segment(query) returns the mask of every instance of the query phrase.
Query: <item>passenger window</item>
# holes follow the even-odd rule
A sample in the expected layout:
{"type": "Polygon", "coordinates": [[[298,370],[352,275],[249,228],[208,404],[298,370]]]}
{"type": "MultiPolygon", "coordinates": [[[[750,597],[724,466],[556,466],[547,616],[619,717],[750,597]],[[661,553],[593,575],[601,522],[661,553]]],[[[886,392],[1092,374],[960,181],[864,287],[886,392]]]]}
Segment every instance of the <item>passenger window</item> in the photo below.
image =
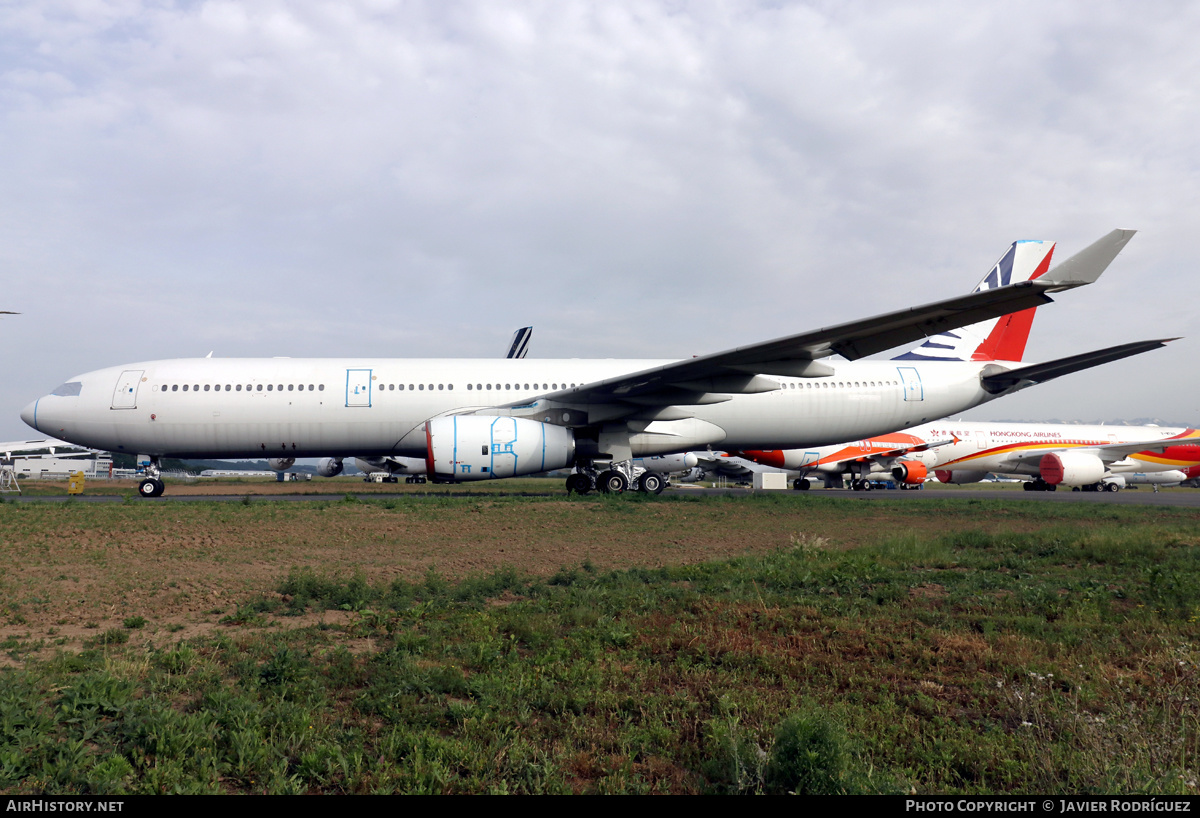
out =
{"type": "Polygon", "coordinates": [[[177,384],[172,386],[172,391],[178,391],[178,386],[177,384]]]}
{"type": "Polygon", "coordinates": [[[237,384],[236,387],[236,391],[240,391],[242,390],[242,386],[241,384],[237,384]]]}
{"type": "Polygon", "coordinates": [[[183,391],[188,391],[188,386],[189,385],[185,384],[183,386],[183,391]]]}
{"type": "Polygon", "coordinates": [[[425,387],[424,383],[419,385],[419,390],[423,391],[425,387]]]}
{"type": "Polygon", "coordinates": [[[323,391],[325,387],[324,388],[324,384],[320,384],[318,387],[318,391],[323,391]]]}
{"type": "Polygon", "coordinates": [[[473,385],[469,383],[466,388],[470,391],[473,389],[473,385]]]}

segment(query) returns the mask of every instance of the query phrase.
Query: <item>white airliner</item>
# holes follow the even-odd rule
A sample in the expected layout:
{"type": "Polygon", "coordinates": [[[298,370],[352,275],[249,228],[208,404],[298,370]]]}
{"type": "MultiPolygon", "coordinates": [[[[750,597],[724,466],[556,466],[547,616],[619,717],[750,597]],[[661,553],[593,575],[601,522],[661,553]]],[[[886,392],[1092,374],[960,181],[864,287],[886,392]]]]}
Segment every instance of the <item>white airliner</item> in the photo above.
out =
{"type": "Polygon", "coordinates": [[[598,468],[600,488],[617,493],[628,487],[632,458],[716,446],[729,450],[803,447],[863,438],[954,414],[1036,383],[1161,346],[1162,340],[1133,343],[1031,366],[988,360],[952,361],[921,354],[899,361],[861,361],[870,354],[1053,301],[1048,294],[1095,282],[1135,232],[1117,229],[1035,280],[1010,282],[999,263],[988,286],[968,295],[685,360],[391,359],[180,359],[128,364],[79,375],[23,409],[21,417],[37,431],[96,449],[149,455],[150,464],[139,491],[150,498],[162,494],[159,465],[161,457],[204,458],[382,456],[424,457],[432,479],[457,482],[530,474],[575,465],[568,488],[591,488],[598,468]],[[824,361],[837,353],[847,362],[824,361]]]}

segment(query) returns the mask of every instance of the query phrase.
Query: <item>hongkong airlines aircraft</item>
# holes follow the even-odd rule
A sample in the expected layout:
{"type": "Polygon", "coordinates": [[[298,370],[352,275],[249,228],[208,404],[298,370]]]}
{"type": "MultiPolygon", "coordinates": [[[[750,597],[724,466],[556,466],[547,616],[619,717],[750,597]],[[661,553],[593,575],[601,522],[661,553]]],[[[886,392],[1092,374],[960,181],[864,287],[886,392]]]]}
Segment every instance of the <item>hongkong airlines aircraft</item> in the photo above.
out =
{"type": "Polygon", "coordinates": [[[81,446],[146,456],[148,474],[139,491],[150,498],[163,493],[158,464],[161,457],[423,457],[431,479],[458,482],[527,474],[574,466],[567,488],[586,491],[598,483],[603,490],[621,492],[629,485],[632,458],[714,446],[728,450],[806,447],[868,437],[951,415],[1036,383],[1161,346],[1161,340],[1134,343],[1027,366],[1005,358],[1005,339],[989,337],[974,360],[945,360],[938,354],[958,329],[1051,302],[1050,294],[1095,282],[1135,232],[1117,229],[1047,272],[1051,246],[1040,242],[1016,243],[973,294],[685,360],[399,359],[182,359],[132,363],[79,375],[27,406],[20,415],[34,429],[81,446]],[[924,338],[929,339],[901,361],[864,361],[860,358],[924,338]],[[1033,273],[1023,279],[1012,271],[1036,259],[1033,273]]]}
{"type": "Polygon", "coordinates": [[[807,489],[806,474],[835,479],[849,475],[852,489],[869,489],[871,474],[889,473],[903,485],[919,485],[931,474],[944,483],[969,483],[981,481],[990,473],[1030,477],[1025,490],[1055,490],[1059,485],[1094,490],[1118,491],[1127,482],[1178,483],[1200,474],[1200,431],[1185,428],[953,421],[945,420],[898,432],[834,446],[804,449],[739,452],[741,456],[763,465],[800,473],[793,486],[807,489]]]}

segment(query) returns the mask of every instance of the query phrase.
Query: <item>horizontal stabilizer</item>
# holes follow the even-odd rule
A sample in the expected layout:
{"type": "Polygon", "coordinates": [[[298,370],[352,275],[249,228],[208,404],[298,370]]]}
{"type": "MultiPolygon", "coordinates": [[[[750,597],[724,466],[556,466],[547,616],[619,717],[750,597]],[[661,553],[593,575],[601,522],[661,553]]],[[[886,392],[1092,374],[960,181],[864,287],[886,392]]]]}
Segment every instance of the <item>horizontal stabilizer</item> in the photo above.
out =
{"type": "Polygon", "coordinates": [[[1058,377],[1162,347],[1167,343],[1178,338],[1170,338],[1130,343],[1068,357],[1045,363],[1032,365],[984,376],[981,380],[984,389],[991,394],[998,394],[1022,382],[1043,383],[1058,377]]]}
{"type": "Polygon", "coordinates": [[[1041,284],[1051,286],[1049,291],[1055,292],[1085,285],[1096,281],[1121,251],[1137,231],[1128,229],[1117,229],[1098,240],[1051,270],[1039,280],[1041,284]]]}

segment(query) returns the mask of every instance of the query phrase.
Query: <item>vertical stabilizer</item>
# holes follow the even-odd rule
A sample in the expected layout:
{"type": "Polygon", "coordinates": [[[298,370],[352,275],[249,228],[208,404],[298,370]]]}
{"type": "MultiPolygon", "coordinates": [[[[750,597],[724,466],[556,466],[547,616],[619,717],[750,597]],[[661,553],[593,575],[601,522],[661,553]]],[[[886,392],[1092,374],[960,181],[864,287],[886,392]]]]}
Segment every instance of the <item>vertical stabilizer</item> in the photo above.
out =
{"type": "Polygon", "coordinates": [[[532,334],[532,326],[519,329],[515,331],[508,351],[506,357],[511,359],[515,358],[520,359],[526,357],[528,350],[532,334]]]}
{"type": "MultiPolygon", "coordinates": [[[[969,326],[931,336],[920,345],[892,360],[930,360],[963,361],[998,360],[1021,361],[1036,310],[1032,308],[969,326]]],[[[1049,241],[1023,240],[1014,242],[972,292],[979,292],[1041,277],[1049,268],[1055,244],[1049,241]]]]}

